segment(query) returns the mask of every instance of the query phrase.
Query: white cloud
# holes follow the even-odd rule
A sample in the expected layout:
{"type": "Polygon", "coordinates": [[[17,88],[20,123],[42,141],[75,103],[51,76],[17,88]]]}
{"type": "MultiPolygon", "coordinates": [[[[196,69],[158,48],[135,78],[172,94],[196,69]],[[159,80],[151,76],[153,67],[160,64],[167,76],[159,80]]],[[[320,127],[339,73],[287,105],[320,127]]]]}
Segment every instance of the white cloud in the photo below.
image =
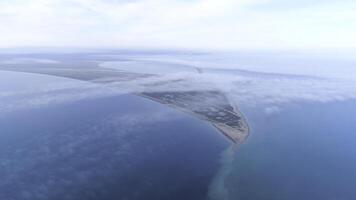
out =
{"type": "Polygon", "coordinates": [[[30,74],[26,73],[8,72],[0,71],[0,117],[6,117],[7,114],[16,111],[37,108],[71,102],[91,98],[110,96],[122,94],[127,91],[113,89],[100,85],[66,79],[64,78],[49,77],[45,75],[30,74]]]}
{"type": "Polygon", "coordinates": [[[57,64],[60,62],[55,60],[42,58],[41,59],[37,58],[27,58],[23,57],[25,58],[17,58],[5,60],[4,61],[0,61],[0,64],[27,64],[31,63],[48,64],[57,64]]]}
{"type": "Polygon", "coordinates": [[[298,4],[291,2],[287,3],[274,0],[204,0],[182,1],[149,0],[127,1],[62,0],[19,0],[13,1],[5,0],[0,3],[0,35],[0,41],[1,47],[35,46],[68,46],[91,47],[150,47],[209,48],[236,49],[245,48],[356,48],[355,36],[356,32],[354,8],[356,8],[356,3],[349,1],[319,1],[315,3],[302,2],[298,4]],[[275,8],[280,5],[291,4],[296,8],[287,10],[275,8]],[[264,8],[263,5],[272,5],[272,8],[264,8]]]}
{"type": "Polygon", "coordinates": [[[353,65],[353,60],[344,63],[339,60],[312,61],[297,56],[291,60],[282,61],[273,54],[262,57],[254,55],[244,56],[236,54],[179,55],[173,54],[169,56],[147,56],[133,55],[129,57],[132,62],[120,61],[99,63],[98,65],[121,70],[131,70],[135,72],[156,73],[159,69],[159,76],[128,81],[124,81],[102,86],[72,81],[68,83],[62,79],[50,79],[45,76],[11,73],[2,72],[0,83],[1,88],[0,97],[0,113],[10,112],[15,110],[50,105],[100,96],[116,95],[126,93],[152,92],[163,91],[198,91],[218,89],[224,92],[233,104],[256,107],[262,106],[266,113],[274,113],[281,104],[302,102],[306,101],[313,102],[320,102],[343,101],[356,98],[356,70],[353,65]],[[193,67],[200,67],[202,73],[198,73],[193,67]],[[250,62],[257,60],[261,63],[245,62],[247,58],[250,62]],[[16,89],[16,85],[24,85],[25,87],[16,89]],[[307,63],[298,63],[297,60],[302,60],[307,63]],[[314,64],[309,66],[309,61],[314,64]],[[14,84],[9,86],[9,82],[14,84]]]}
{"type": "Polygon", "coordinates": [[[276,106],[273,106],[265,108],[265,113],[269,115],[270,115],[280,112],[280,108],[276,106]]]}
{"type": "Polygon", "coordinates": [[[305,101],[320,102],[341,101],[356,98],[356,70],[354,66],[354,59],[346,58],[338,58],[332,57],[328,54],[325,56],[315,56],[312,60],[309,56],[295,54],[289,55],[283,55],[271,53],[266,55],[254,54],[247,54],[243,55],[236,53],[234,54],[213,54],[194,56],[187,55],[159,56],[135,57],[136,60],[129,65],[125,62],[110,62],[103,64],[117,69],[130,70],[155,73],[157,71],[166,73],[166,76],[152,79],[142,82],[138,85],[150,82],[170,82],[167,80],[178,80],[183,79],[184,81],[171,84],[160,85],[150,88],[141,87],[142,90],[183,90],[201,90],[218,89],[224,91],[234,103],[252,106],[263,105],[267,108],[273,108],[281,104],[285,103],[305,101]],[[202,74],[198,74],[193,70],[188,70],[190,66],[191,69],[195,67],[201,68],[202,74]],[[178,73],[170,68],[174,68],[182,71],[182,73],[178,73]],[[157,62],[154,69],[151,64],[157,62]],[[164,66],[167,70],[161,70],[164,66]],[[146,65],[151,66],[146,69],[146,65]],[[158,64],[165,63],[162,66],[158,64]]]}

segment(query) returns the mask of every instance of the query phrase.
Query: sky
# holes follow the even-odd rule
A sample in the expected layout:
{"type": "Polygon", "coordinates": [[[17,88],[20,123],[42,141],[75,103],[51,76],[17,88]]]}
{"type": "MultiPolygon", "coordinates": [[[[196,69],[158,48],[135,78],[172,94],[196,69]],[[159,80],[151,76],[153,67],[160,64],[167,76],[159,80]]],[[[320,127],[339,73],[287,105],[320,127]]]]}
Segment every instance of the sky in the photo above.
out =
{"type": "Polygon", "coordinates": [[[0,48],[27,47],[67,47],[100,48],[168,48],[199,49],[341,49],[356,49],[356,1],[351,0],[210,0],[88,0],[0,0],[0,48]]]}

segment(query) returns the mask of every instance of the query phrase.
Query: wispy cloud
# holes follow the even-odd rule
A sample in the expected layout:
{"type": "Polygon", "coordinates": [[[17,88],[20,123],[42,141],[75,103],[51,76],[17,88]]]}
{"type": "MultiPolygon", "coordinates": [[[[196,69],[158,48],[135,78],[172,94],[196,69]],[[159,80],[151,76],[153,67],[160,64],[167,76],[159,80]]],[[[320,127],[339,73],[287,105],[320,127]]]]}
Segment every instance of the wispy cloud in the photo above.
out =
{"type": "Polygon", "coordinates": [[[14,1],[6,0],[0,2],[0,31],[1,35],[0,40],[1,47],[28,46],[68,46],[91,47],[151,47],[210,48],[234,49],[245,48],[355,48],[356,41],[354,36],[356,32],[354,8],[356,8],[356,3],[349,1],[324,1],[320,0],[310,1],[250,0],[203,0],[181,1],[148,0],[126,1],[62,0],[18,0],[14,1]]]}
{"type": "Polygon", "coordinates": [[[28,58],[24,57],[22,58],[17,58],[1,61],[0,60],[0,64],[29,64],[33,63],[46,64],[57,64],[60,62],[55,60],[50,59],[46,59],[32,58],[28,58]]]}
{"type": "MultiPolygon", "coordinates": [[[[244,57],[238,54],[226,54],[180,55],[175,54],[168,56],[149,56],[131,55],[129,60],[120,60],[98,63],[99,67],[104,67],[113,69],[155,74],[154,76],[131,80],[115,82],[103,85],[72,81],[67,82],[62,79],[50,79],[46,76],[18,74],[1,72],[4,78],[0,79],[0,85],[6,86],[9,82],[16,83],[14,86],[22,84],[26,87],[14,90],[12,86],[7,89],[2,89],[0,93],[0,112],[4,113],[17,110],[56,104],[90,98],[131,93],[167,91],[196,91],[219,90],[225,93],[233,104],[247,106],[263,106],[266,113],[273,113],[278,111],[281,104],[302,102],[319,102],[342,101],[356,98],[356,75],[352,60],[344,63],[338,60],[321,59],[325,61],[310,61],[314,67],[310,67],[310,63],[297,63],[298,59],[305,61],[309,59],[296,57],[290,60],[281,61],[278,57],[271,55],[264,57],[252,55],[244,57]],[[258,60],[260,63],[246,62],[246,59],[253,61],[258,60]],[[30,80],[32,87],[27,87],[30,80]]],[[[47,58],[36,58],[40,60],[47,60],[47,58]]]]}

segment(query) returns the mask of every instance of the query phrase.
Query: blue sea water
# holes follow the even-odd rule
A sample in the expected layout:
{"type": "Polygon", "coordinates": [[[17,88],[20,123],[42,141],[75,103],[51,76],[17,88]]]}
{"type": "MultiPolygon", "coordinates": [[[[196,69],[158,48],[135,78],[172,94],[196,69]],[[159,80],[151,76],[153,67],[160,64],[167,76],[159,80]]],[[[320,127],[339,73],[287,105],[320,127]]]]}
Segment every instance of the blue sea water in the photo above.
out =
{"type": "Polygon", "coordinates": [[[95,98],[18,110],[2,115],[0,119],[0,199],[15,200],[29,199],[37,200],[46,199],[57,200],[70,199],[81,200],[98,199],[102,200],[123,199],[190,199],[195,200],[206,199],[210,183],[218,169],[220,153],[228,146],[228,141],[210,125],[188,115],[143,98],[132,95],[123,95],[119,96],[95,98]]]}
{"type": "Polygon", "coordinates": [[[356,191],[354,187],[356,183],[356,125],[355,121],[356,101],[341,101],[343,102],[319,103],[302,103],[284,106],[281,112],[270,115],[265,114],[257,109],[247,112],[252,131],[250,138],[236,153],[231,172],[226,180],[229,193],[229,199],[235,199],[254,200],[258,199],[269,200],[300,200],[313,200],[317,199],[330,200],[349,200],[356,198],[356,191]]]}
{"type": "MultiPolygon", "coordinates": [[[[355,199],[356,195],[353,187],[356,183],[355,126],[356,101],[345,101],[325,103],[313,103],[303,102],[281,105],[279,112],[265,113],[265,107],[242,108],[251,128],[251,132],[247,142],[236,149],[229,148],[229,142],[211,126],[193,117],[151,101],[132,95],[120,96],[93,98],[36,106],[38,102],[30,100],[29,104],[19,105],[20,109],[0,114],[0,199],[55,199],[104,199],[192,199],[196,200],[209,198],[209,194],[214,194],[212,199],[277,200],[317,199],[334,200],[355,199]]],[[[0,79],[0,90],[15,91],[28,83],[38,82],[37,88],[44,82],[57,82],[56,78],[40,75],[19,74],[0,79]],[[15,78],[26,81],[17,83],[15,78]]],[[[11,97],[0,97],[0,109],[7,103],[12,102],[11,97]]],[[[25,103],[17,98],[16,102],[25,103]]]]}

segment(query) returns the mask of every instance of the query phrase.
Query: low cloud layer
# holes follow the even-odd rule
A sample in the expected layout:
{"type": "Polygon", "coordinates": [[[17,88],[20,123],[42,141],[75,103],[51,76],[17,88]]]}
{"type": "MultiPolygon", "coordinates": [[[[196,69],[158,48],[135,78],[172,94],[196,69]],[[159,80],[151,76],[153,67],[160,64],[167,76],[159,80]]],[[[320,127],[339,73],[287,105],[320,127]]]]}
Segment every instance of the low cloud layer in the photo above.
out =
{"type": "MultiPolygon", "coordinates": [[[[107,62],[102,61],[98,62],[98,67],[119,70],[130,71],[136,73],[152,74],[155,76],[131,80],[114,82],[103,84],[96,84],[60,78],[50,78],[44,75],[35,75],[12,72],[1,72],[0,76],[7,77],[1,80],[3,88],[0,93],[0,111],[4,113],[27,108],[38,107],[89,98],[116,95],[127,93],[132,93],[166,91],[195,91],[218,90],[224,92],[233,104],[251,107],[264,106],[266,113],[274,113],[279,111],[279,106],[286,103],[343,101],[356,98],[356,83],[355,70],[353,66],[353,60],[342,61],[336,60],[321,59],[309,63],[307,58],[305,64],[298,62],[299,58],[285,61],[281,63],[276,57],[268,56],[264,58],[266,64],[261,60],[259,65],[252,62],[248,63],[245,59],[256,60],[253,56],[243,58],[239,54],[226,56],[222,54],[205,54],[203,55],[181,55],[159,56],[135,55],[127,56],[126,60],[116,58],[110,58],[107,62]],[[310,68],[310,63],[316,63],[314,68],[310,68]],[[17,83],[10,87],[5,86],[12,83],[17,83]],[[19,88],[15,89],[17,84],[19,88]]],[[[63,61],[55,61],[50,58],[25,58],[28,60],[50,65],[63,63],[63,61]]],[[[23,61],[22,57],[20,60],[12,59],[0,61],[4,63],[18,64],[18,61],[23,61]]],[[[34,62],[26,62],[30,64],[34,62]]]]}

